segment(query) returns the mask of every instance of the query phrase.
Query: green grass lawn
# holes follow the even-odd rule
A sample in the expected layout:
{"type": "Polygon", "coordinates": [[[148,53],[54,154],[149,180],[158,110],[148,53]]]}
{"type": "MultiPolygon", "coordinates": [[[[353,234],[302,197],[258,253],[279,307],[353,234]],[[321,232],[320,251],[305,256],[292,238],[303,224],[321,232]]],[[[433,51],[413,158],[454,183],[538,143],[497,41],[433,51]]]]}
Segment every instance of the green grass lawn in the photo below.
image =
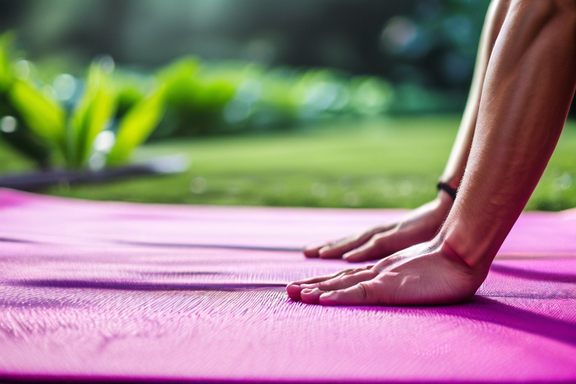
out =
{"type": "MultiPolygon", "coordinates": [[[[144,159],[162,155],[181,153],[191,158],[191,166],[187,172],[175,176],[141,177],[97,185],[70,186],[62,185],[45,190],[47,194],[103,200],[115,200],[162,203],[330,207],[400,207],[413,208],[431,199],[436,195],[435,185],[447,159],[459,122],[458,116],[442,117],[384,118],[369,120],[342,120],[289,131],[254,134],[242,136],[181,139],[147,145],[138,152],[137,159],[144,159]]],[[[576,124],[569,122],[542,180],[528,205],[528,209],[557,210],[576,207],[576,124]]],[[[0,144],[0,161],[3,173],[29,170],[31,165],[0,144]]]]}

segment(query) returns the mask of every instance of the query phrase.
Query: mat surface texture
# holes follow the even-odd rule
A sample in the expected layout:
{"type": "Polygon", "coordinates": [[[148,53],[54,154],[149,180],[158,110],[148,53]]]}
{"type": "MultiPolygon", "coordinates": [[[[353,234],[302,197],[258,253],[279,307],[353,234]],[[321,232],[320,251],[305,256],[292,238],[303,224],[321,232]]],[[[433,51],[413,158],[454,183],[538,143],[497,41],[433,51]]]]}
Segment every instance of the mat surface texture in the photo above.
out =
{"type": "Polygon", "coordinates": [[[222,382],[576,382],[576,210],[553,213],[532,212],[523,214],[501,249],[487,279],[471,302],[455,305],[431,307],[321,307],[290,301],[283,288],[290,281],[340,270],[351,266],[342,260],[306,260],[298,250],[306,243],[328,240],[401,217],[406,211],[172,206],[80,201],[0,190],[0,380],[160,380],[222,382]]]}

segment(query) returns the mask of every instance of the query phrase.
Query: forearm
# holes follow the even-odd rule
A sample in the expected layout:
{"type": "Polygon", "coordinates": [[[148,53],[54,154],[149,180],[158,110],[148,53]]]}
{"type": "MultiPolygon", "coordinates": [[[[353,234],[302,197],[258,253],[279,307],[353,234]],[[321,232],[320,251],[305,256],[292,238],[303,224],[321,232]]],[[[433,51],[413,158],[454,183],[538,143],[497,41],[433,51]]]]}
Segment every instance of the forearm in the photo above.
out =
{"type": "Polygon", "coordinates": [[[513,0],[496,43],[487,69],[471,151],[456,201],[439,235],[453,251],[471,266],[483,266],[485,272],[523,209],[541,176],[554,149],[563,127],[574,91],[576,79],[576,11],[572,1],[527,1],[513,0]]]}
{"type": "Polygon", "coordinates": [[[493,0],[489,7],[484,24],[479,44],[478,50],[472,82],[466,106],[457,135],[446,166],[440,180],[449,184],[452,188],[456,189],[459,185],[462,179],[468,158],[477,119],[479,105],[486,71],[489,59],[491,55],[493,46],[502,26],[509,2],[509,0],[493,0]]]}

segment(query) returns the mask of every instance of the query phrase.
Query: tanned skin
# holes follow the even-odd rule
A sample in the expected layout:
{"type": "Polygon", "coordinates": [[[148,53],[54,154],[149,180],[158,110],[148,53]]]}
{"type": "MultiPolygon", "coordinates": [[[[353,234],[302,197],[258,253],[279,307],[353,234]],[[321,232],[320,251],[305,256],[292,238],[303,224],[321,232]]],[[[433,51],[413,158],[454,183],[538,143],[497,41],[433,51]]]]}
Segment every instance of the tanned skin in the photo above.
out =
{"type": "Polygon", "coordinates": [[[471,298],[485,279],[495,255],[525,206],[549,161],[564,125],[576,85],[576,0],[499,0],[491,4],[482,35],[471,92],[461,125],[447,165],[441,180],[459,189],[455,201],[442,190],[435,200],[419,208],[401,222],[373,229],[340,241],[306,249],[306,257],[343,258],[349,261],[381,260],[374,265],[357,269],[349,269],[330,276],[318,277],[292,283],[287,286],[288,295],[294,300],[323,305],[428,305],[460,302],[471,298]]]}

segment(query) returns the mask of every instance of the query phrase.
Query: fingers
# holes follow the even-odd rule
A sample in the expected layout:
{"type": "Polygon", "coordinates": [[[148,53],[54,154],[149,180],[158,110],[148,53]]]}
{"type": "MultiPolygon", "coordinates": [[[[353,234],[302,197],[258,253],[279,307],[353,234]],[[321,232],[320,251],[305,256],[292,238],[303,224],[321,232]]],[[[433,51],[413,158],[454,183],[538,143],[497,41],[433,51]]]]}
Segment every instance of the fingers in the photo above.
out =
{"type": "Polygon", "coordinates": [[[325,293],[330,291],[344,289],[355,285],[363,281],[369,280],[375,277],[376,274],[370,270],[364,270],[355,273],[341,276],[317,284],[309,287],[304,288],[301,292],[301,300],[306,303],[313,304],[319,304],[319,298],[325,293]]]}
{"type": "Polygon", "coordinates": [[[305,284],[313,284],[321,282],[326,280],[331,279],[344,274],[352,273],[358,270],[357,268],[350,268],[348,269],[342,270],[333,274],[310,278],[293,282],[289,284],[293,284],[301,285],[305,284]]]}
{"type": "Polygon", "coordinates": [[[306,246],[303,250],[305,257],[310,258],[318,258],[319,256],[319,250],[325,246],[327,245],[325,244],[320,244],[322,245],[310,246],[306,246]]]}
{"type": "Polygon", "coordinates": [[[395,226],[387,226],[374,228],[363,233],[345,238],[331,243],[307,247],[304,250],[305,256],[310,258],[317,257],[327,259],[341,258],[343,254],[352,250],[360,246],[365,243],[377,233],[389,230],[395,226]]]}
{"type": "Polygon", "coordinates": [[[368,305],[391,304],[391,299],[389,293],[381,282],[376,279],[373,279],[368,281],[364,281],[350,287],[344,289],[332,291],[321,294],[318,298],[318,304],[329,306],[354,305],[368,305]]]}
{"type": "Polygon", "coordinates": [[[318,258],[329,259],[340,258],[342,254],[361,245],[369,239],[370,237],[367,233],[361,235],[357,235],[326,244],[308,247],[305,248],[303,252],[306,257],[313,258],[320,257],[318,258]]]}
{"type": "Polygon", "coordinates": [[[397,230],[393,230],[383,233],[374,235],[370,240],[361,246],[351,251],[346,253],[342,256],[346,261],[353,262],[359,262],[378,259],[388,256],[412,244],[409,242],[403,241],[403,234],[397,230]]]}
{"type": "Polygon", "coordinates": [[[334,278],[316,284],[315,286],[319,289],[323,291],[330,291],[342,289],[352,286],[362,281],[370,280],[376,276],[377,272],[373,271],[369,266],[368,268],[358,269],[354,273],[344,274],[334,278]]]}
{"type": "Polygon", "coordinates": [[[295,301],[300,301],[301,299],[301,292],[303,288],[299,285],[294,283],[291,283],[287,285],[286,289],[287,293],[290,298],[291,299],[295,301]]]}
{"type": "Polygon", "coordinates": [[[311,285],[322,282],[327,280],[332,279],[345,274],[354,272],[356,269],[347,269],[338,272],[334,274],[306,279],[294,282],[289,283],[287,286],[287,292],[290,298],[297,301],[301,300],[301,291],[306,288],[310,288],[311,285]]]}
{"type": "Polygon", "coordinates": [[[320,258],[324,259],[328,259],[341,258],[343,254],[347,252],[360,246],[368,241],[373,235],[373,230],[365,233],[348,238],[341,241],[333,244],[327,245],[319,249],[318,254],[320,258]]]}
{"type": "Polygon", "coordinates": [[[369,305],[374,303],[368,302],[368,288],[366,283],[363,282],[343,290],[327,292],[321,295],[318,299],[319,304],[328,306],[349,305],[369,305]]]}
{"type": "MultiPolygon", "coordinates": [[[[344,270],[332,275],[313,278],[291,283],[287,287],[287,292],[290,298],[297,301],[302,300],[309,302],[303,298],[305,296],[313,298],[313,296],[309,296],[314,289],[320,289],[322,292],[330,290],[344,288],[355,284],[361,281],[373,278],[377,273],[371,270],[373,266],[367,266],[359,269],[350,269],[344,270]]],[[[310,300],[317,303],[317,300],[310,300]]]]}

